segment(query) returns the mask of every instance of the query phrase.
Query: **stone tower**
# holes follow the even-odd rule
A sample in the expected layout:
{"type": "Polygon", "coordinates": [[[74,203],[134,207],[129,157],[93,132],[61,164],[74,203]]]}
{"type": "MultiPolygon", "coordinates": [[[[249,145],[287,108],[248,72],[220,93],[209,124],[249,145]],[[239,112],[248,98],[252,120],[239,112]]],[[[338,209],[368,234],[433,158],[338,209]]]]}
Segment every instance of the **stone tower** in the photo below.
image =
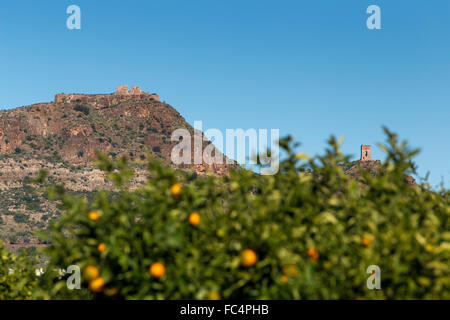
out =
{"type": "Polygon", "coordinates": [[[371,146],[369,145],[361,145],[361,161],[367,161],[371,160],[371,146]]]}

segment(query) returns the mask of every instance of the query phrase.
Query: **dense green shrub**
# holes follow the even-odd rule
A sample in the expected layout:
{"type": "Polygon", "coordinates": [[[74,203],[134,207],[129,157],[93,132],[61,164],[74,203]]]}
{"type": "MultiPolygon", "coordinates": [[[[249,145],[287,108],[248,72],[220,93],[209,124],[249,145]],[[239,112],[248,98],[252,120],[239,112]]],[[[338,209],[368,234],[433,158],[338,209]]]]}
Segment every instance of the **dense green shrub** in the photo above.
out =
{"type": "Polygon", "coordinates": [[[18,223],[24,223],[28,222],[29,218],[29,216],[25,214],[21,213],[16,213],[14,216],[14,221],[18,223]]]}
{"type": "Polygon", "coordinates": [[[88,114],[89,116],[90,111],[90,107],[86,105],[83,105],[79,104],[74,107],[75,112],[76,111],[81,112],[87,116],[88,114]]]}
{"type": "Polygon", "coordinates": [[[25,299],[31,299],[33,293],[36,288],[37,282],[35,271],[36,261],[31,259],[29,256],[24,253],[16,254],[5,248],[4,244],[0,240],[0,300],[25,299]]]}
{"type": "Polygon", "coordinates": [[[152,148],[153,152],[160,153],[161,151],[161,150],[160,146],[155,146],[152,148]]]}
{"type": "Polygon", "coordinates": [[[335,139],[331,138],[325,155],[309,159],[306,155],[295,152],[289,139],[280,141],[288,158],[281,163],[279,173],[273,176],[261,176],[248,171],[232,172],[228,178],[198,177],[193,174],[175,171],[156,162],[149,162],[150,177],[146,184],[136,189],[128,187],[133,171],[124,158],[113,162],[100,155],[99,165],[116,185],[112,191],[99,191],[92,201],[68,195],[61,186],[54,188],[51,193],[62,202],[66,212],[53,226],[48,240],[53,244],[46,251],[52,268],[78,265],[86,276],[83,285],[84,291],[68,292],[63,281],[46,278],[42,285],[52,287],[50,291],[40,290],[38,297],[50,298],[67,297],[86,297],[85,290],[90,288],[95,298],[110,297],[136,299],[272,298],[277,299],[351,299],[450,298],[449,239],[450,194],[449,190],[431,191],[427,185],[409,186],[404,176],[414,171],[412,159],[417,150],[410,151],[405,143],[398,143],[396,135],[388,133],[388,143],[384,148],[388,155],[378,176],[364,171],[360,182],[344,174],[341,165],[348,162],[348,158],[342,154],[335,139]],[[381,290],[369,290],[366,285],[367,277],[366,268],[377,264],[381,270],[381,290]]]}

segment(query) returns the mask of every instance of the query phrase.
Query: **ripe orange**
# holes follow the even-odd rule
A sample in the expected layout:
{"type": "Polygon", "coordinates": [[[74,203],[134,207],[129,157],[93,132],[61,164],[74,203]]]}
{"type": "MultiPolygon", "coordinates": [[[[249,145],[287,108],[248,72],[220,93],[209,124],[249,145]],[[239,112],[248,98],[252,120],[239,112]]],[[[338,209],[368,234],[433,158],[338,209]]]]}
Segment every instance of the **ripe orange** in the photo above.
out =
{"type": "Polygon", "coordinates": [[[257,256],[256,253],[252,250],[251,249],[247,249],[243,251],[242,251],[240,255],[240,257],[241,265],[245,267],[249,267],[254,266],[257,260],[257,256]]]}
{"type": "Polygon", "coordinates": [[[288,277],[286,275],[282,275],[281,277],[281,281],[284,283],[286,283],[288,281],[288,277]]]}
{"type": "Polygon", "coordinates": [[[100,243],[97,248],[100,253],[104,251],[105,251],[106,247],[107,246],[103,243],[100,243]]]}
{"type": "Polygon", "coordinates": [[[308,248],[307,254],[309,258],[312,262],[316,262],[318,260],[319,256],[319,255],[318,251],[314,248],[310,248],[309,250],[308,248]]]}
{"type": "Polygon", "coordinates": [[[105,281],[101,278],[97,278],[89,282],[89,288],[94,292],[98,292],[102,291],[103,288],[105,284],[105,281]]]}
{"type": "Polygon", "coordinates": [[[154,277],[157,278],[161,278],[165,273],[165,266],[161,263],[157,262],[153,264],[152,264],[149,270],[150,274],[154,277]]]}
{"type": "Polygon", "coordinates": [[[94,266],[90,265],[86,267],[84,271],[84,278],[88,281],[90,281],[97,278],[99,275],[99,270],[94,266]]]}
{"type": "Polygon", "coordinates": [[[193,226],[197,226],[200,222],[201,219],[199,214],[195,212],[193,213],[191,213],[189,217],[189,223],[193,226]]]}
{"type": "Polygon", "coordinates": [[[180,198],[182,193],[182,185],[178,183],[175,183],[170,189],[170,191],[173,197],[176,199],[180,198]]]}
{"type": "Polygon", "coordinates": [[[99,220],[100,216],[100,214],[96,211],[92,211],[88,213],[88,218],[91,220],[95,221],[99,220]]]}
{"type": "Polygon", "coordinates": [[[362,239],[362,244],[367,247],[371,244],[371,242],[369,238],[365,236],[363,236],[362,239]]]}

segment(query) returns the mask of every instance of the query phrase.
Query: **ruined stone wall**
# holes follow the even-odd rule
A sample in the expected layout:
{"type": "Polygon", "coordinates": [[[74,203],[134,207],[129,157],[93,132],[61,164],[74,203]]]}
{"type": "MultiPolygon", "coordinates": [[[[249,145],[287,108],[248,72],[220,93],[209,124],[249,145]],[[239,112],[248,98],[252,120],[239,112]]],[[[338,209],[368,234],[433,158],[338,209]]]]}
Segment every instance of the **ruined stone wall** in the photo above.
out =
{"type": "Polygon", "coordinates": [[[121,85],[117,88],[116,93],[116,94],[121,95],[128,95],[128,86],[126,85],[121,85]]]}
{"type": "Polygon", "coordinates": [[[56,94],[55,97],[55,103],[70,102],[83,99],[86,95],[80,94],[56,94]]]}
{"type": "Polygon", "coordinates": [[[55,94],[55,103],[64,103],[79,102],[80,104],[91,105],[95,107],[106,107],[117,104],[124,101],[131,100],[146,100],[151,99],[159,101],[159,96],[156,94],[151,94],[143,91],[137,86],[132,86],[132,90],[128,90],[128,85],[122,85],[117,88],[116,93],[110,94],[94,94],[90,95],[80,94],[55,94]]]}
{"type": "Polygon", "coordinates": [[[137,86],[132,86],[132,88],[130,92],[128,92],[132,95],[140,95],[142,93],[141,88],[140,88],[137,86]]]}

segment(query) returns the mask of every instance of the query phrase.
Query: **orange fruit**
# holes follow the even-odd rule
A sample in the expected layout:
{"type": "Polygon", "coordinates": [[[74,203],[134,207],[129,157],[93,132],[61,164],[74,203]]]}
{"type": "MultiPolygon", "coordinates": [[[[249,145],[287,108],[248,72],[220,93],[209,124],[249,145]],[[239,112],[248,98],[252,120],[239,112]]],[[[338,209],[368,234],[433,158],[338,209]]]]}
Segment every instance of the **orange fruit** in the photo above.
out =
{"type": "Polygon", "coordinates": [[[96,211],[92,211],[88,213],[88,218],[91,220],[95,221],[99,220],[100,216],[100,214],[96,211]]]}
{"type": "Polygon", "coordinates": [[[195,212],[193,213],[191,213],[189,217],[189,223],[193,226],[197,226],[200,222],[201,219],[199,214],[195,212]]]}
{"type": "Polygon", "coordinates": [[[257,257],[256,253],[252,250],[251,249],[247,249],[243,251],[242,251],[240,255],[241,266],[248,267],[255,265],[256,261],[257,261],[257,257]]]}
{"type": "Polygon", "coordinates": [[[101,278],[97,278],[89,282],[89,288],[94,292],[98,292],[102,291],[103,288],[105,284],[105,281],[101,278]]]}
{"type": "Polygon", "coordinates": [[[149,270],[150,274],[154,277],[157,278],[161,278],[165,273],[165,266],[161,263],[157,262],[153,264],[152,264],[149,270]]]}
{"type": "Polygon", "coordinates": [[[170,191],[173,197],[177,199],[181,197],[182,189],[182,185],[178,183],[175,183],[170,189],[170,191]]]}
{"type": "Polygon", "coordinates": [[[309,258],[312,262],[316,262],[318,260],[319,256],[319,255],[318,251],[314,248],[310,248],[309,250],[308,248],[307,254],[309,258]]]}
{"type": "Polygon", "coordinates": [[[369,238],[365,236],[363,236],[362,239],[362,244],[367,247],[371,244],[371,242],[369,238]]]}
{"type": "Polygon", "coordinates": [[[281,281],[284,283],[286,283],[288,281],[288,277],[286,275],[282,275],[281,277],[281,281]]]}
{"type": "Polygon", "coordinates": [[[100,253],[106,250],[106,245],[104,243],[100,243],[97,248],[100,253]]]}
{"type": "Polygon", "coordinates": [[[99,275],[99,270],[94,266],[90,265],[86,267],[84,271],[84,278],[88,281],[90,281],[97,278],[99,275]]]}

